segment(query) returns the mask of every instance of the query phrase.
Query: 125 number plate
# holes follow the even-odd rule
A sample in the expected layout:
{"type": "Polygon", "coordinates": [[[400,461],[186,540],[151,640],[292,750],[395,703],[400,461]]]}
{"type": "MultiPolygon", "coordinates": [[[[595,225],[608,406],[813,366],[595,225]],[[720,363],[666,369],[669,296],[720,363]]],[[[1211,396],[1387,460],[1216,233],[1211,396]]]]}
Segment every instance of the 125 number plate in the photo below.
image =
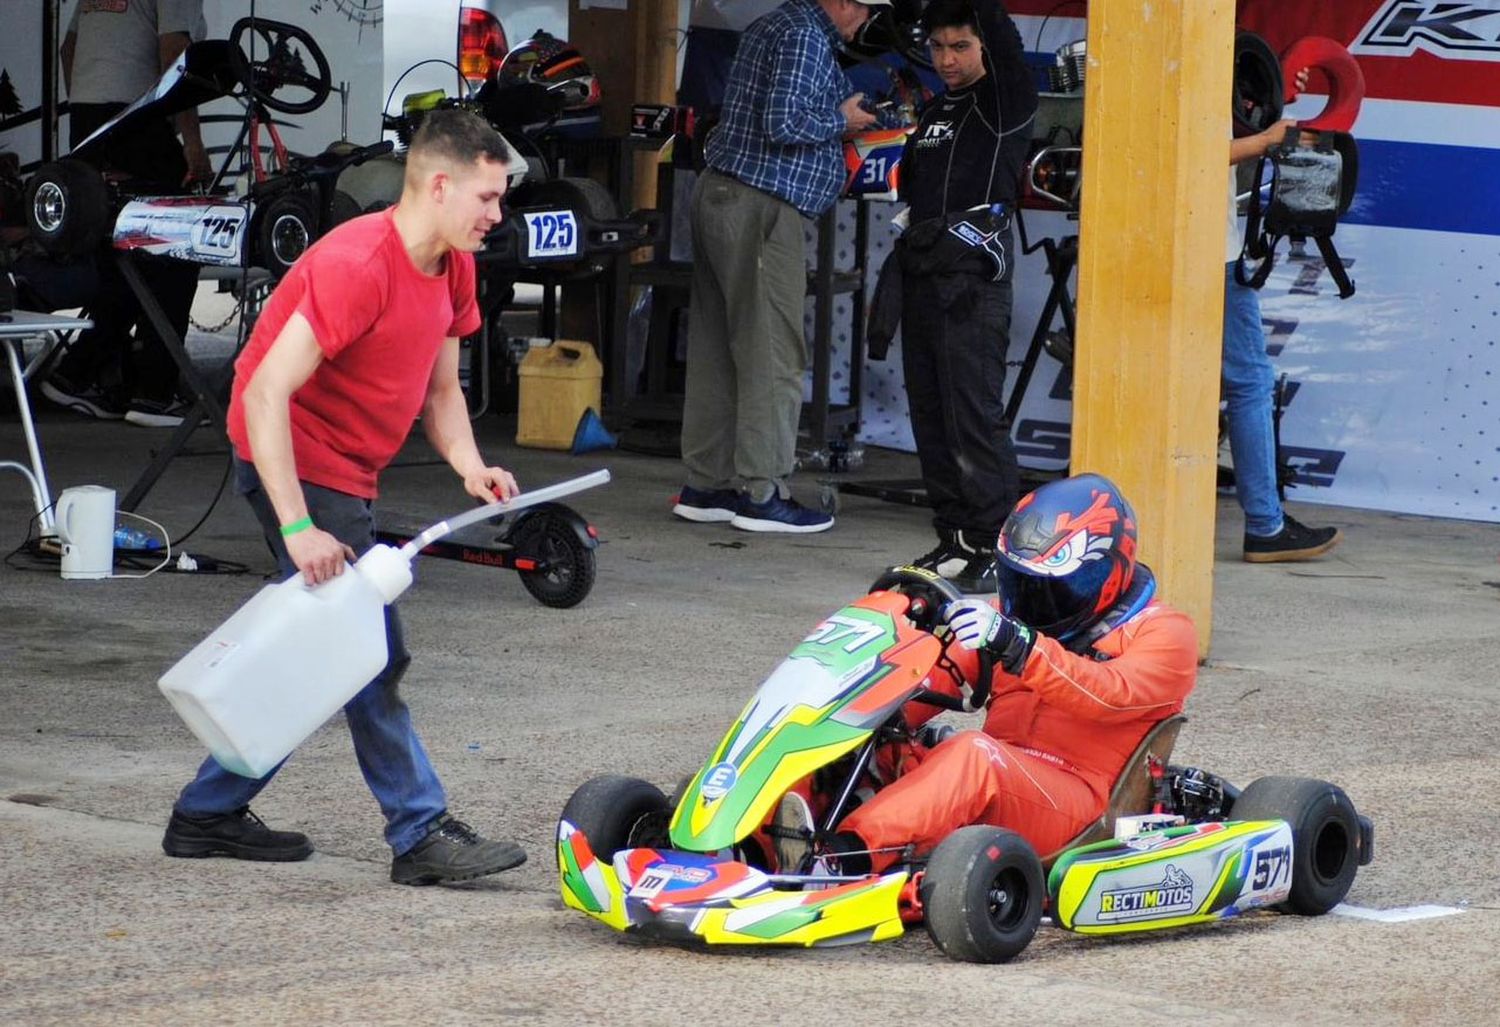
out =
{"type": "Polygon", "coordinates": [[[573,212],[569,210],[526,212],[523,216],[527,229],[527,257],[534,259],[557,258],[577,255],[579,250],[577,222],[573,212]]]}

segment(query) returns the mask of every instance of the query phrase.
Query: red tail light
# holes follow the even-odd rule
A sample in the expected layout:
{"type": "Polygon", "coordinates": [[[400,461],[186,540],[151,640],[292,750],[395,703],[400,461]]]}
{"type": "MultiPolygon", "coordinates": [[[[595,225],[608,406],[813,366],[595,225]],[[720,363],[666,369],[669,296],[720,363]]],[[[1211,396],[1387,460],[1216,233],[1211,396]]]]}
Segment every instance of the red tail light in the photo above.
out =
{"type": "Polygon", "coordinates": [[[471,89],[476,89],[489,79],[500,66],[509,47],[502,25],[492,13],[478,8],[461,7],[459,14],[458,63],[461,73],[471,89]]]}

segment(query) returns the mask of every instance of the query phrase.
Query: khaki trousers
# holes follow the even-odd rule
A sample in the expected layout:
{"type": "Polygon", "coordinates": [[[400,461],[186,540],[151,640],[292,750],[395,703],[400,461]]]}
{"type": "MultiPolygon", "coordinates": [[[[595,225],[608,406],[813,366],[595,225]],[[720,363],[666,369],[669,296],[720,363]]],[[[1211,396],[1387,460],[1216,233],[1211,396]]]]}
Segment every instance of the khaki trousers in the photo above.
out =
{"type": "Polygon", "coordinates": [[[778,490],[786,496],[784,480],[792,471],[807,355],[803,328],[806,291],[806,270],[802,216],[790,204],[720,173],[708,170],[697,181],[692,204],[693,275],[691,289],[681,452],[688,486],[701,489],[744,488],[755,502],[763,502],[778,490]]]}

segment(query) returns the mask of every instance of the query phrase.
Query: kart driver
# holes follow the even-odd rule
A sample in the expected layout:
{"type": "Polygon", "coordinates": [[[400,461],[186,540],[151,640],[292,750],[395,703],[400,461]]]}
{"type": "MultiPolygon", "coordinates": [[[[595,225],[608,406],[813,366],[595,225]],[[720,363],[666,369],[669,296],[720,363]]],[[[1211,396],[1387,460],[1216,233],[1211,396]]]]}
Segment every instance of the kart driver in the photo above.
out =
{"type": "MultiPolygon", "coordinates": [[[[970,598],[950,603],[943,614],[953,632],[947,654],[968,681],[977,673],[978,649],[988,650],[995,663],[984,729],[961,731],[929,747],[921,742],[887,748],[875,767],[887,785],[843,820],[827,846],[843,874],[880,871],[899,859],[907,846],[924,855],[955,830],[975,823],[1002,826],[1023,835],[1045,860],[1104,813],[1112,787],[1133,751],[1158,722],[1181,711],[1196,677],[1197,641],[1191,619],[1156,599],[1153,574],[1135,558],[1137,532],[1133,511],[1116,486],[1100,475],[1085,474],[1046,484],[1021,500],[1000,531],[997,548],[1000,599],[970,598]]],[[[957,696],[961,682],[941,668],[933,672],[932,688],[957,696]]],[[[908,724],[915,730],[939,710],[909,703],[908,724]]],[[[786,809],[776,819],[787,825],[786,809]]]]}

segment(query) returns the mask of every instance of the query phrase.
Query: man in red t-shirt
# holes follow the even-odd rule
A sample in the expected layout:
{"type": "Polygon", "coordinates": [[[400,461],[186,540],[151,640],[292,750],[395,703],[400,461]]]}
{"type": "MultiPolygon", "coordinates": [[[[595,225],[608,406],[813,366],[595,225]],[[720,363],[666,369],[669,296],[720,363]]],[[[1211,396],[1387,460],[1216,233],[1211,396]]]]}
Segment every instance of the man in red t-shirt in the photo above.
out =
{"type": "MultiPolygon", "coordinates": [[[[373,545],[377,476],[397,452],[419,413],[428,439],[477,499],[509,498],[518,491],[512,474],[483,460],[476,445],[458,377],[459,338],[479,329],[473,253],[500,218],[510,152],[499,135],[478,117],[458,110],[427,114],[408,151],[403,194],[397,207],[354,219],[330,232],[302,257],[273,292],[237,365],[228,417],[238,489],[249,500],[284,573],[317,584],[345,571],[346,563],[373,545]]],[[[408,885],[468,880],[520,865],[526,853],[513,842],[486,840],[447,812],[446,798],[396,688],[409,660],[395,608],[386,607],[389,663],[345,708],[358,762],[387,819],[386,838],[394,853],[391,880],[408,885]]],[[[276,771],[256,781],[231,773],[209,757],[176,801],[162,844],[168,855],[186,857],[221,855],[254,860],[300,860],[313,850],[304,834],[271,830],[249,811],[249,803],[276,771]]]]}

